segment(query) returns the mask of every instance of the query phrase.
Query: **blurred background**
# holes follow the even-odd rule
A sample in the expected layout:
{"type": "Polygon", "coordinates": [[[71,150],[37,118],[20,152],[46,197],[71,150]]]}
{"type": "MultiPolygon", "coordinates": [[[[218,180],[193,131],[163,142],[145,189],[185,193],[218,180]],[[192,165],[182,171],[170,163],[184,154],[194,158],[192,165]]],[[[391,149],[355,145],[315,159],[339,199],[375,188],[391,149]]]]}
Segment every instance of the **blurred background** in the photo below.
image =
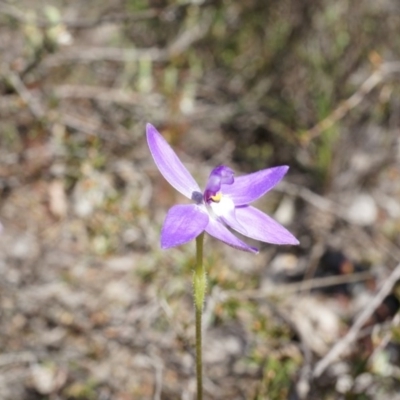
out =
{"type": "Polygon", "coordinates": [[[145,140],[145,122],[156,125],[203,188],[211,169],[220,163],[232,167],[238,175],[277,165],[291,166],[285,179],[256,205],[286,226],[301,241],[298,247],[262,245],[259,256],[242,253],[207,237],[205,247],[209,284],[204,323],[205,398],[209,399],[399,399],[400,360],[399,291],[392,273],[400,261],[400,6],[397,0],[300,0],[179,0],[73,0],[0,0],[0,219],[4,227],[0,240],[0,398],[4,400],[70,400],[193,399],[195,394],[193,301],[191,281],[195,252],[194,243],[163,252],[159,247],[159,232],[169,206],[184,200],[166,183],[154,165],[145,140]],[[340,343],[353,326],[355,337],[332,359],[326,356],[336,343],[340,343]],[[369,318],[357,319],[367,309],[369,318]],[[387,291],[378,292],[384,282],[387,291]]]}

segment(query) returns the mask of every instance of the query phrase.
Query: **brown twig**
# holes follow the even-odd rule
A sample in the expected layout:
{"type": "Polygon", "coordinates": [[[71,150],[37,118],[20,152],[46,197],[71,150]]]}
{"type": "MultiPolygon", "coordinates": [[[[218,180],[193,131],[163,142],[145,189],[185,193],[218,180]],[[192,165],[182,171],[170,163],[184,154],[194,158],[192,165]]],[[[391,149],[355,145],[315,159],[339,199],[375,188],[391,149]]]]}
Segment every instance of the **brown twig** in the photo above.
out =
{"type": "Polygon", "coordinates": [[[44,61],[44,66],[51,68],[61,65],[68,61],[79,62],[104,61],[125,62],[135,61],[145,59],[155,62],[166,61],[173,57],[177,56],[181,54],[197,41],[204,37],[208,31],[212,21],[211,15],[206,14],[203,19],[177,36],[167,48],[157,48],[133,49],[106,47],[88,47],[90,48],[75,47],[67,51],[51,56],[44,61]]]}
{"type": "MultiPolygon", "coordinates": [[[[329,199],[323,197],[302,186],[287,182],[280,182],[280,184],[274,189],[293,196],[299,197],[319,210],[332,214],[346,222],[351,226],[358,229],[358,227],[354,225],[352,221],[341,208],[340,205],[329,199]]],[[[400,249],[391,242],[382,234],[378,233],[379,239],[377,245],[396,261],[400,258],[400,249]]],[[[357,233],[358,236],[362,235],[363,236],[367,234],[360,229],[357,233]]]]}
{"type": "Polygon", "coordinates": [[[400,72],[400,62],[386,62],[381,64],[377,70],[375,71],[363,82],[355,93],[347,99],[341,102],[337,108],[328,116],[306,132],[305,133],[302,142],[306,144],[320,135],[326,130],[333,126],[336,122],[343,118],[347,113],[360,104],[367,94],[371,92],[374,88],[394,73],[400,72]]]}
{"type": "Polygon", "coordinates": [[[59,99],[89,99],[109,103],[116,103],[131,106],[146,103],[155,107],[159,105],[160,94],[144,94],[125,89],[83,85],[72,85],[68,84],[66,85],[60,85],[55,87],[53,91],[54,96],[59,99]]]}
{"type": "MultiPolygon", "coordinates": [[[[65,26],[69,29],[89,29],[109,22],[121,23],[141,21],[154,18],[167,19],[171,20],[173,15],[179,12],[180,9],[190,6],[190,1],[177,4],[172,4],[162,8],[151,8],[144,10],[132,12],[114,12],[110,9],[103,10],[96,18],[71,18],[60,16],[59,23],[65,26]]],[[[27,13],[22,12],[19,8],[9,4],[0,3],[0,14],[6,15],[21,23],[29,23],[45,29],[54,26],[54,22],[45,19],[37,15],[30,15],[28,18],[27,13]]],[[[201,1],[200,7],[207,7],[212,1],[201,1]]]]}
{"type": "MultiPolygon", "coordinates": [[[[369,358],[369,362],[375,358],[389,343],[392,340],[393,336],[393,328],[395,327],[399,327],[400,323],[400,314],[397,314],[390,323],[388,323],[385,330],[386,332],[383,337],[380,341],[379,345],[375,348],[369,358]]],[[[372,329],[374,328],[373,326],[372,329]]]]}
{"type": "Polygon", "coordinates": [[[340,209],[339,205],[330,200],[319,195],[306,188],[306,187],[287,182],[280,182],[279,186],[276,187],[276,190],[289,194],[289,195],[298,197],[302,199],[316,208],[323,211],[328,212],[337,216],[347,221],[348,219],[344,213],[340,209]]]}
{"type": "Polygon", "coordinates": [[[139,49],[132,49],[109,47],[73,47],[71,50],[56,54],[49,57],[43,63],[44,67],[49,68],[57,67],[66,63],[67,62],[82,62],[103,61],[126,62],[136,61],[142,59],[146,59],[154,62],[159,61],[164,61],[168,59],[168,53],[166,49],[153,48],[139,49]]]}
{"type": "Polygon", "coordinates": [[[1,70],[6,71],[2,74],[5,78],[11,85],[15,91],[21,98],[29,108],[33,115],[38,119],[42,119],[45,115],[44,110],[39,100],[34,97],[27,88],[17,73],[3,66],[1,70]]]}
{"type": "MultiPolygon", "coordinates": [[[[170,6],[165,9],[161,10],[153,8],[141,11],[137,11],[134,13],[107,13],[107,11],[102,12],[97,18],[82,18],[78,19],[74,18],[73,19],[61,17],[59,23],[60,23],[71,29],[85,29],[92,28],[104,23],[117,22],[139,21],[158,17],[162,13],[171,11],[170,6]]],[[[0,14],[6,15],[22,23],[30,23],[42,28],[49,28],[54,26],[54,22],[46,20],[41,17],[36,15],[28,17],[26,13],[23,12],[18,8],[10,4],[0,3],[0,14]]]]}
{"type": "Polygon", "coordinates": [[[229,297],[233,296],[240,299],[259,299],[274,296],[286,296],[291,294],[318,288],[338,285],[346,283],[359,282],[370,279],[374,276],[369,272],[361,272],[363,273],[358,273],[340,276],[335,276],[309,279],[293,283],[280,285],[276,285],[272,288],[264,290],[256,289],[258,290],[244,290],[239,293],[236,291],[227,291],[220,294],[223,299],[225,296],[229,297]]]}
{"type": "Polygon", "coordinates": [[[382,285],[380,289],[372,300],[364,310],[360,314],[346,335],[334,345],[331,349],[315,366],[313,372],[313,377],[316,378],[320,377],[326,369],[346,351],[358,337],[359,332],[368,319],[369,319],[385,298],[392,290],[397,281],[400,279],[400,263],[399,263],[382,285]]]}
{"type": "MultiPolygon", "coordinates": [[[[2,66],[3,76],[7,80],[14,90],[27,106],[36,119],[44,122],[50,126],[55,122],[60,122],[66,126],[89,135],[98,136],[105,140],[116,140],[122,144],[128,143],[129,139],[116,138],[114,132],[106,132],[101,130],[100,124],[96,121],[85,119],[67,114],[63,114],[58,116],[49,112],[40,99],[32,95],[18,74],[5,66],[2,66]]],[[[120,93],[115,92],[114,94],[121,102],[128,100],[120,93]]],[[[99,96],[99,92],[95,93],[91,93],[89,94],[99,96]]],[[[128,99],[132,102],[132,98],[128,99]]]]}

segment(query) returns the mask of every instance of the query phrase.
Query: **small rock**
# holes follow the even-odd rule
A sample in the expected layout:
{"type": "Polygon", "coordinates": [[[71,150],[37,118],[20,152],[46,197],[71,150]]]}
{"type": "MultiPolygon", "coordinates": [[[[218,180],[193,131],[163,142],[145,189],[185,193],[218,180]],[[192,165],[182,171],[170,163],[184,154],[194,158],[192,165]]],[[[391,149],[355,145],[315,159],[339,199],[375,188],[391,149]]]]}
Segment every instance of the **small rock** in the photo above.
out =
{"type": "Polygon", "coordinates": [[[302,338],[309,348],[317,354],[323,356],[331,347],[334,342],[337,341],[340,335],[340,320],[337,314],[327,305],[320,302],[317,298],[311,297],[303,297],[291,305],[292,309],[291,318],[302,338]]]}
{"type": "Polygon", "coordinates": [[[353,379],[351,375],[349,374],[346,374],[342,375],[337,378],[336,387],[337,392],[345,394],[345,393],[349,392],[353,385],[353,379]]]}
{"type": "Polygon", "coordinates": [[[31,259],[38,256],[39,252],[39,248],[37,240],[33,235],[28,233],[24,234],[18,236],[18,237],[12,245],[10,249],[10,255],[15,258],[21,260],[26,260],[31,259]]]}
{"type": "Polygon", "coordinates": [[[283,253],[275,256],[269,264],[268,264],[262,279],[261,285],[261,289],[267,291],[275,289],[278,282],[283,283],[294,280],[299,280],[304,275],[305,269],[305,263],[300,261],[298,257],[293,254],[287,253],[283,253]]]}
{"type": "Polygon", "coordinates": [[[55,217],[62,218],[66,215],[68,207],[68,203],[63,182],[60,180],[55,180],[50,184],[48,189],[49,201],[49,207],[51,212],[55,217]]]}
{"type": "Polygon", "coordinates": [[[127,256],[118,256],[112,257],[107,260],[105,264],[107,268],[114,271],[121,272],[127,272],[133,270],[136,261],[136,257],[133,255],[129,255],[127,256]]]}
{"type": "Polygon", "coordinates": [[[135,295],[133,291],[133,288],[123,281],[113,281],[108,283],[105,289],[105,294],[109,301],[113,301],[119,303],[123,305],[128,305],[135,299],[135,295]]]}
{"type": "Polygon", "coordinates": [[[372,196],[366,193],[360,193],[353,198],[348,207],[346,213],[348,219],[353,223],[361,226],[365,226],[372,225],[377,220],[378,210],[376,204],[372,196]]]}
{"type": "Polygon", "coordinates": [[[281,202],[279,206],[274,215],[275,219],[280,223],[284,225],[287,225],[293,222],[293,221],[295,214],[294,198],[286,196],[281,202]]]}
{"type": "Polygon", "coordinates": [[[204,358],[208,364],[222,362],[230,356],[232,356],[240,354],[242,347],[241,343],[239,338],[232,336],[224,336],[226,337],[220,338],[215,342],[211,339],[209,345],[205,347],[204,358]]]}
{"type": "Polygon", "coordinates": [[[364,372],[356,377],[355,379],[353,391],[356,393],[364,393],[366,392],[368,388],[370,388],[373,382],[373,376],[372,374],[368,372],[364,372]]]}
{"type": "Polygon", "coordinates": [[[274,258],[270,264],[271,273],[272,272],[276,273],[283,272],[289,272],[295,270],[298,264],[298,259],[295,255],[288,253],[282,253],[284,254],[279,254],[274,258]]]}
{"type": "Polygon", "coordinates": [[[67,373],[63,370],[57,369],[53,366],[47,366],[36,364],[31,369],[31,375],[33,386],[37,392],[43,395],[47,395],[52,393],[60,389],[65,383],[67,379],[67,373]]]}
{"type": "Polygon", "coordinates": [[[107,174],[93,170],[91,166],[86,165],[82,168],[84,177],[75,185],[72,197],[73,201],[73,208],[75,213],[78,217],[85,218],[90,217],[97,208],[101,208],[107,200],[115,194],[115,191],[113,187],[111,177],[107,174]]]}

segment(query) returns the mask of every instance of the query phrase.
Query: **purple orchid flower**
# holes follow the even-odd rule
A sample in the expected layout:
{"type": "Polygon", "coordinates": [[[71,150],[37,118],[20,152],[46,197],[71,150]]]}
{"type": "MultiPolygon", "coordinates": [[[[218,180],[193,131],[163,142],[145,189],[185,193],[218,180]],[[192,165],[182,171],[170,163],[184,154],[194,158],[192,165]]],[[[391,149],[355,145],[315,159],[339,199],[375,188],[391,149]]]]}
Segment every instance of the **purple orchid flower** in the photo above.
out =
{"type": "Polygon", "coordinates": [[[287,244],[294,245],[299,244],[298,240],[282,226],[270,217],[249,204],[258,199],[279,183],[288,170],[288,166],[282,166],[261,170],[257,172],[235,178],[233,170],[226,166],[218,166],[212,170],[203,193],[194,179],[170,146],[152,124],[147,124],[146,128],[148,145],[154,160],[159,170],[166,180],[179,192],[193,201],[193,204],[175,205],[168,212],[161,231],[161,247],[165,249],[184,244],[194,239],[204,231],[210,235],[235,248],[249,252],[257,253],[258,249],[248,245],[233,234],[228,227],[247,237],[264,242],[281,245],[287,244]]]}

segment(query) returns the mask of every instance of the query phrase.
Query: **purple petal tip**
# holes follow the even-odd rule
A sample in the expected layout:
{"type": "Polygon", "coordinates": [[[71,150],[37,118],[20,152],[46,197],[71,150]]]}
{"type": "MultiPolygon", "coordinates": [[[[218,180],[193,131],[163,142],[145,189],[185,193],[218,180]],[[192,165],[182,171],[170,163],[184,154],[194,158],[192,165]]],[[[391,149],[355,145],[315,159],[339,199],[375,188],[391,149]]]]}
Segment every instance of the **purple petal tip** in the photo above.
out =
{"type": "Polygon", "coordinates": [[[146,133],[148,145],[156,165],[163,176],[173,187],[189,199],[192,197],[193,192],[200,192],[199,186],[186,168],[182,163],[172,148],[154,126],[147,122],[146,127],[146,133]]]}

